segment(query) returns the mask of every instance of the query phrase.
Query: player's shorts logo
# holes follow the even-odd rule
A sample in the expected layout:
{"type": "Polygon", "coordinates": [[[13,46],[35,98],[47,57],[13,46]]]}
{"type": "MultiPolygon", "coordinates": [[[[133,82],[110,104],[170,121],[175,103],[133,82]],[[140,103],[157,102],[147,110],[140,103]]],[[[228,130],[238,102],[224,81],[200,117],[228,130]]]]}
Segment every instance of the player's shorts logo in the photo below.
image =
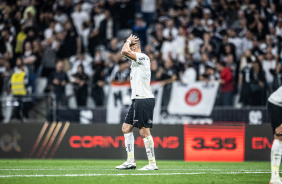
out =
{"type": "Polygon", "coordinates": [[[202,99],[202,95],[200,90],[195,88],[190,89],[186,94],[185,97],[185,101],[188,105],[193,106],[194,106],[200,103],[201,99],[202,99]]]}

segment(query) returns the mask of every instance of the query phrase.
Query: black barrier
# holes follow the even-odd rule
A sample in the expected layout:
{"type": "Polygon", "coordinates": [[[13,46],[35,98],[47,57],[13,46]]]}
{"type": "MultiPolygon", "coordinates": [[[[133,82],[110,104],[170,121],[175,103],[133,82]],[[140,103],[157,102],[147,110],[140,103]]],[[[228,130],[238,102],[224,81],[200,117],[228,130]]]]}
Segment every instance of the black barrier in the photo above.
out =
{"type": "MultiPolygon", "coordinates": [[[[212,124],[212,122],[244,122],[247,124],[258,125],[270,122],[268,114],[266,108],[262,107],[247,109],[221,108],[215,108],[210,116],[206,117],[200,116],[191,116],[185,115],[169,114],[166,110],[162,110],[159,118],[161,122],[154,122],[160,124],[183,124],[184,122],[188,124],[212,124]]],[[[87,123],[102,123],[106,122],[106,109],[59,109],[57,112],[57,121],[65,121],[87,123]]],[[[121,124],[123,121],[128,111],[127,107],[121,111],[121,124]]]]}
{"type": "Polygon", "coordinates": [[[271,147],[273,140],[272,128],[271,127],[269,123],[268,125],[252,126],[253,125],[246,126],[245,137],[245,160],[253,160],[258,161],[263,160],[267,161],[270,160],[270,155],[271,147]]]}
{"type": "MultiPolygon", "coordinates": [[[[109,125],[103,124],[89,125],[53,123],[49,124],[22,124],[18,125],[14,124],[0,126],[0,146],[1,144],[0,155],[1,158],[82,158],[105,159],[126,159],[126,152],[124,146],[124,139],[121,130],[121,125],[109,125]]],[[[155,144],[155,152],[157,159],[165,159],[182,160],[184,159],[183,132],[183,126],[161,125],[163,126],[154,126],[152,133],[155,144]]],[[[146,152],[144,146],[143,140],[139,135],[138,129],[134,129],[135,141],[135,155],[136,159],[146,159],[146,152]]]]}

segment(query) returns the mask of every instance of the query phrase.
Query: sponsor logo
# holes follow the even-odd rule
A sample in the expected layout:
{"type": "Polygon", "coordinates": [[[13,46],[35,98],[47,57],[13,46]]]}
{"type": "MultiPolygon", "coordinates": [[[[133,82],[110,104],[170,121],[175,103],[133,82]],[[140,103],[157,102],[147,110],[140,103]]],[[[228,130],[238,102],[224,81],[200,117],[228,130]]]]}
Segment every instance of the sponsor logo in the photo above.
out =
{"type": "Polygon", "coordinates": [[[61,142],[65,135],[69,127],[70,123],[69,122],[65,122],[64,127],[62,122],[53,122],[52,124],[46,123],[45,122],[34,144],[29,155],[30,158],[34,157],[39,158],[43,158],[47,157],[49,151],[53,144],[54,142],[54,145],[49,155],[49,158],[53,158],[57,150],[61,143],[61,142]]]}
{"type": "Polygon", "coordinates": [[[21,152],[21,147],[18,142],[21,138],[21,136],[17,131],[16,129],[15,129],[12,134],[7,133],[3,134],[0,138],[0,150],[4,152],[9,152],[13,150],[15,150],[17,152],[21,152]]]}
{"type": "Polygon", "coordinates": [[[272,142],[269,141],[267,137],[252,137],[252,149],[257,149],[261,150],[266,149],[271,149],[272,145],[272,142]]]}
{"type": "Polygon", "coordinates": [[[90,124],[91,120],[92,122],[93,116],[93,112],[90,110],[81,110],[80,113],[80,123],[83,124],[90,124]]]}
{"type": "Polygon", "coordinates": [[[258,125],[262,124],[262,112],[259,110],[251,110],[249,113],[249,124],[252,125],[258,125]]]}
{"type": "Polygon", "coordinates": [[[185,96],[185,100],[186,104],[191,105],[189,106],[194,106],[200,103],[200,102],[202,98],[202,94],[200,90],[196,88],[193,88],[191,89],[187,92],[185,96]]]}
{"type": "MultiPolygon", "coordinates": [[[[81,136],[75,135],[70,137],[69,141],[69,145],[73,148],[98,148],[96,147],[105,148],[113,148],[111,147],[118,148],[125,147],[124,142],[124,136],[114,136],[116,137],[108,136],[87,136],[89,135],[81,136]]],[[[154,143],[154,147],[157,148],[162,147],[160,148],[175,149],[179,147],[179,138],[175,136],[162,137],[156,136],[157,137],[153,137],[154,143]]],[[[146,146],[144,146],[144,142],[142,137],[137,137],[135,141],[135,145],[139,148],[142,148],[146,146]]]]}

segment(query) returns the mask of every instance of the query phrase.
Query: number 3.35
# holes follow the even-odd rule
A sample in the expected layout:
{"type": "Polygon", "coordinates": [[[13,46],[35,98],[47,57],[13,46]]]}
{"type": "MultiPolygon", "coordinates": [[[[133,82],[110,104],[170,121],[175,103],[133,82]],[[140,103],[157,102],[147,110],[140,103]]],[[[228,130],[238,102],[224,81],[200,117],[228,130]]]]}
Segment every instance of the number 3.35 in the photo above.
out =
{"type": "Polygon", "coordinates": [[[204,138],[200,137],[197,137],[193,139],[196,144],[192,147],[195,149],[227,149],[229,150],[236,149],[236,142],[235,138],[223,138],[215,137],[211,139],[212,144],[211,145],[207,145],[204,138]]]}

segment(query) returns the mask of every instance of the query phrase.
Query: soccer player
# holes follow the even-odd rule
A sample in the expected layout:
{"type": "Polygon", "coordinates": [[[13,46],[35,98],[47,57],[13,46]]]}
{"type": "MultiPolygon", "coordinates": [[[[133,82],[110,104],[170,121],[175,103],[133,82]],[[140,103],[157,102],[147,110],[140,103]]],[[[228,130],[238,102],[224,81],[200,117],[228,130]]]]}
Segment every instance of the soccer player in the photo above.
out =
{"type": "Polygon", "coordinates": [[[281,160],[282,148],[282,86],[272,93],[268,99],[268,104],[267,106],[270,117],[274,138],[273,144],[271,150],[271,179],[269,183],[272,184],[282,184],[282,183],[279,176],[279,169],[281,160]]]}
{"type": "Polygon", "coordinates": [[[121,52],[122,56],[129,58],[132,62],[131,66],[130,79],[132,93],[131,95],[132,103],[128,112],[125,118],[125,121],[122,126],[122,131],[124,135],[125,141],[125,145],[127,153],[127,160],[123,164],[116,167],[116,169],[122,170],[131,169],[136,169],[136,165],[134,157],[134,141],[133,128],[136,127],[138,128],[140,134],[143,138],[147,155],[149,162],[149,164],[138,170],[158,170],[156,163],[154,151],[154,144],[153,139],[150,132],[150,128],[152,128],[153,112],[155,104],[155,100],[150,85],[151,72],[150,67],[150,61],[149,57],[141,52],[141,48],[140,41],[138,37],[133,35],[130,35],[124,45],[121,52]]]}

